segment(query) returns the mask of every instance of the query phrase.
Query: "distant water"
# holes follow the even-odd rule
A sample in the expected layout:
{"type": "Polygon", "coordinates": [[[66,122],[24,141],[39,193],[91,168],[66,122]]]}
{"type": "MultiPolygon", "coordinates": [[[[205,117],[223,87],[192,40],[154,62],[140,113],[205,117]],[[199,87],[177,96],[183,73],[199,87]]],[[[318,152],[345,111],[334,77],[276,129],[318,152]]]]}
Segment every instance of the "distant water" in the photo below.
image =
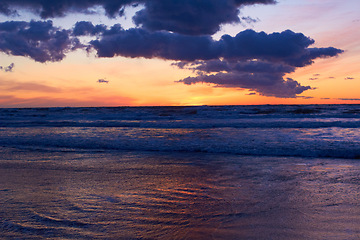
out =
{"type": "Polygon", "coordinates": [[[264,105],[257,106],[144,107],[0,109],[0,239],[360,239],[360,105],[264,105]]]}
{"type": "Polygon", "coordinates": [[[0,109],[0,146],[42,150],[48,149],[55,150],[73,149],[84,150],[108,150],[178,152],[224,153],[253,156],[287,156],[344,158],[349,159],[360,158],[360,105],[263,105],[261,106],[211,106],[189,107],[129,107],[107,108],[44,108],[22,109],[0,109]]]}

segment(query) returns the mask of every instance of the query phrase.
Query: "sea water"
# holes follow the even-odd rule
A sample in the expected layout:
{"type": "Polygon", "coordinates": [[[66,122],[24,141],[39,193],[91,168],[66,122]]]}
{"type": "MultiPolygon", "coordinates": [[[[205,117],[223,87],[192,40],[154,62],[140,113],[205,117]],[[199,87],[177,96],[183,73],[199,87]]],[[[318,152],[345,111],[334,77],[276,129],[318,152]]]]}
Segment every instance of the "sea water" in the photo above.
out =
{"type": "Polygon", "coordinates": [[[360,235],[360,161],[360,105],[262,105],[256,106],[141,107],[91,108],[52,108],[0,109],[0,236],[4,239],[358,239],[360,235]]]}

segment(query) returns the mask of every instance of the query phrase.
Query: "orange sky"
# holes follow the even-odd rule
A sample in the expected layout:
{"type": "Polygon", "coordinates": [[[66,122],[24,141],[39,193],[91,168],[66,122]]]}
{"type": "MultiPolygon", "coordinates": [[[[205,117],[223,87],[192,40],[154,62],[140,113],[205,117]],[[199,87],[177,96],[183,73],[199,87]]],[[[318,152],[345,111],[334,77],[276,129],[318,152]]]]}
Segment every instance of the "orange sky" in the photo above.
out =
{"type": "MultiPolygon", "coordinates": [[[[166,105],[227,105],[250,104],[305,104],[360,103],[360,75],[359,71],[360,55],[360,16],[357,11],[360,7],[360,2],[354,0],[345,2],[325,0],[319,1],[290,1],[280,0],[278,4],[269,6],[263,6],[259,5],[243,8],[241,12],[243,16],[250,16],[261,21],[245,25],[224,25],[222,31],[212,37],[216,38],[225,33],[233,35],[248,28],[269,33],[290,29],[295,32],[301,32],[315,40],[315,47],[327,47],[332,46],[346,51],[337,57],[324,59],[317,59],[312,65],[300,68],[285,77],[290,77],[305,86],[309,85],[315,89],[305,91],[296,98],[285,98],[267,97],[246,89],[216,87],[208,84],[186,85],[175,81],[194,75],[192,71],[172,66],[173,61],[157,59],[131,58],[120,57],[108,58],[97,58],[94,53],[87,53],[81,50],[68,54],[66,58],[60,62],[39,63],[24,57],[10,56],[0,52],[0,66],[5,67],[15,63],[13,71],[0,70],[0,107],[46,107],[69,106],[143,106],[166,105]],[[109,83],[98,83],[97,79],[106,79],[109,83]]],[[[74,15],[54,21],[55,24],[63,21],[67,24],[74,15]]],[[[10,18],[1,17],[2,22],[10,18]]]]}

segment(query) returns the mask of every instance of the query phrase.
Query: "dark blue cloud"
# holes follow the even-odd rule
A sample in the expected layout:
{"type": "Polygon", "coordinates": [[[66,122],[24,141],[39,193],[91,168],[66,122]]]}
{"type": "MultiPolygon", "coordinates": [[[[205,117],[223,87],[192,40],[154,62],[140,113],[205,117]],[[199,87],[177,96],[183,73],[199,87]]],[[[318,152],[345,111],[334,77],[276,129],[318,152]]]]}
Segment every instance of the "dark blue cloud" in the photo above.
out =
{"type": "Polygon", "coordinates": [[[91,46],[97,51],[99,57],[110,57],[119,56],[132,57],[159,58],[180,61],[173,65],[193,70],[198,76],[183,79],[179,81],[185,84],[208,83],[221,87],[246,88],[257,92],[262,95],[293,98],[307,90],[313,89],[309,86],[303,86],[298,82],[289,78],[284,78],[285,74],[294,72],[296,68],[312,64],[315,59],[336,56],[344,51],[333,48],[309,48],[315,41],[299,33],[295,33],[289,30],[279,33],[268,34],[249,30],[238,33],[234,38],[226,34],[217,41],[206,35],[194,36],[162,31],[153,32],[137,28],[126,30],[121,29],[110,34],[104,35],[98,39],[90,42],[91,46]]]}
{"type": "Polygon", "coordinates": [[[92,22],[85,21],[81,21],[76,23],[74,28],[73,31],[73,35],[78,36],[87,36],[85,35],[92,36],[97,35],[105,32],[107,28],[106,25],[93,25],[92,22]]]}
{"type": "Polygon", "coordinates": [[[343,52],[342,50],[334,48],[307,48],[315,41],[299,33],[295,33],[289,30],[279,33],[267,34],[263,32],[256,32],[252,30],[246,30],[239,33],[234,37],[227,35],[222,36],[219,41],[214,40],[209,36],[205,35],[197,36],[192,36],[162,31],[151,32],[140,28],[135,28],[127,30],[120,29],[112,34],[104,34],[100,39],[89,42],[96,50],[99,57],[110,57],[117,56],[153,58],[154,57],[172,60],[190,61],[201,60],[208,60],[222,58],[233,61],[253,59],[284,63],[289,65],[298,67],[308,65],[312,63],[314,59],[335,56],[343,52]]]}
{"type": "MultiPolygon", "coordinates": [[[[34,0],[2,0],[0,4],[0,13],[9,15],[20,8],[25,8],[37,13],[43,18],[51,18],[65,15],[69,12],[89,12],[90,7],[98,6],[102,6],[105,10],[108,16],[112,17],[123,14],[125,6],[133,4],[144,4],[145,8],[137,12],[133,19],[136,24],[141,26],[146,29],[152,31],[163,30],[192,35],[205,34],[213,34],[219,30],[221,24],[230,23],[237,23],[241,21],[239,17],[239,8],[244,5],[261,4],[274,4],[275,0],[248,0],[244,1],[236,0],[144,0],[58,0],[54,1],[34,0]]],[[[244,21],[248,21],[247,17],[244,21]]]]}
{"type": "Polygon", "coordinates": [[[312,89],[310,86],[303,86],[296,81],[290,78],[284,78],[286,73],[290,73],[295,71],[296,67],[288,65],[284,63],[270,62],[254,60],[240,61],[242,60],[235,61],[233,60],[229,61],[225,59],[221,60],[210,60],[190,62],[179,62],[174,64],[181,68],[191,69],[198,75],[194,77],[188,77],[179,81],[177,81],[189,85],[199,83],[203,83],[212,84],[217,87],[222,87],[243,88],[258,92],[260,95],[287,98],[293,98],[307,90],[312,89]]]}
{"type": "Polygon", "coordinates": [[[230,0],[225,0],[221,1],[215,0],[173,0],[169,1],[165,0],[155,0],[153,1],[146,1],[144,9],[136,13],[134,17],[134,21],[137,25],[141,25],[144,28],[152,31],[161,30],[173,31],[178,33],[195,35],[200,34],[212,34],[218,31],[221,23],[232,23],[241,22],[238,16],[239,12],[238,8],[234,6],[234,2],[230,0]]]}
{"type": "Polygon", "coordinates": [[[54,61],[59,61],[64,58],[66,53],[80,47],[78,40],[70,37],[71,30],[64,30],[54,27],[52,21],[32,21],[29,23],[21,21],[12,21],[8,22],[0,23],[0,51],[1,51],[10,55],[19,56],[24,56],[29,57],[39,62],[54,61]]]}
{"type": "Polygon", "coordinates": [[[223,46],[224,50],[223,57],[230,59],[247,59],[251,58],[256,59],[287,62],[288,64],[299,67],[311,64],[313,59],[321,57],[334,56],[344,51],[333,48],[307,48],[315,42],[313,39],[305,36],[301,33],[295,33],[291,30],[287,30],[280,33],[267,34],[264,32],[256,32],[252,30],[246,30],[239,33],[234,37],[227,35],[222,36],[220,42],[223,46]]]}
{"type": "Polygon", "coordinates": [[[0,13],[4,14],[8,16],[12,15],[16,15],[16,10],[14,10],[10,9],[9,5],[4,2],[0,2],[0,13]]]}
{"type": "Polygon", "coordinates": [[[104,83],[108,84],[110,82],[108,80],[104,79],[98,79],[97,82],[100,83],[104,83]]]}
{"type": "Polygon", "coordinates": [[[303,86],[296,81],[290,78],[284,79],[281,73],[273,74],[275,73],[256,73],[238,72],[222,73],[207,75],[201,75],[194,77],[188,77],[184,79],[177,81],[189,85],[200,83],[209,83],[219,87],[243,88],[258,92],[261,95],[268,96],[272,96],[284,98],[293,98],[307,90],[312,89],[310,86],[303,86]]]}
{"type": "Polygon", "coordinates": [[[290,73],[294,71],[295,67],[288,65],[279,63],[259,61],[231,61],[216,59],[214,60],[203,61],[185,62],[179,62],[172,64],[181,68],[185,68],[200,72],[206,73],[226,71],[227,72],[237,71],[240,72],[248,72],[252,73],[256,72],[260,72],[277,73],[277,72],[290,73]]]}
{"type": "Polygon", "coordinates": [[[106,31],[101,39],[92,41],[90,43],[96,50],[99,57],[105,57],[122,56],[136,58],[136,57],[155,58],[159,58],[171,60],[180,60],[193,61],[199,59],[213,59],[218,57],[221,53],[220,46],[209,36],[190,36],[167,32],[161,31],[151,32],[138,28],[131,28],[133,29],[124,30],[120,29],[117,33],[110,34],[106,31]]]}
{"type": "Polygon", "coordinates": [[[0,13],[4,14],[9,15],[13,13],[18,9],[27,9],[31,10],[35,13],[39,13],[42,18],[50,18],[62,16],[66,15],[69,11],[76,12],[84,12],[88,9],[95,6],[102,6],[105,10],[109,17],[113,17],[118,14],[122,13],[121,9],[128,4],[142,2],[145,0],[58,0],[54,1],[48,0],[1,0],[0,7],[0,13]]]}
{"type": "Polygon", "coordinates": [[[134,22],[146,29],[152,31],[163,30],[192,35],[207,34],[215,34],[220,28],[220,24],[231,23],[238,23],[242,20],[239,17],[239,7],[242,5],[248,5],[260,3],[265,4],[276,3],[272,0],[250,0],[246,1],[222,0],[170,0],[153,0],[149,1],[145,1],[145,8],[142,10],[137,12],[134,18],[134,22]]]}
{"type": "Polygon", "coordinates": [[[277,2],[278,1],[272,0],[234,0],[235,4],[239,6],[240,5],[246,5],[263,4],[273,4],[277,2]]]}

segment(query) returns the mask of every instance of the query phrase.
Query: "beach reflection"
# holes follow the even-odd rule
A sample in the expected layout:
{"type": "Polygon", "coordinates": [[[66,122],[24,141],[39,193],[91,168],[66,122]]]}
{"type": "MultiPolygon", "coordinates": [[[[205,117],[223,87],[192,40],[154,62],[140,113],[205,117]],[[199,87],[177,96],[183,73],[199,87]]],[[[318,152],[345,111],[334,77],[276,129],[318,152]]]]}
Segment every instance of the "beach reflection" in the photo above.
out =
{"type": "Polygon", "coordinates": [[[360,209],[358,201],[360,164],[354,161],[319,159],[248,157],[214,154],[114,153],[64,153],[58,154],[26,152],[27,159],[33,154],[33,161],[24,162],[25,153],[9,156],[0,162],[1,190],[1,226],[7,237],[24,238],[37,235],[46,238],[65,237],[83,239],[276,239],[355,239],[360,236],[360,209]]]}

